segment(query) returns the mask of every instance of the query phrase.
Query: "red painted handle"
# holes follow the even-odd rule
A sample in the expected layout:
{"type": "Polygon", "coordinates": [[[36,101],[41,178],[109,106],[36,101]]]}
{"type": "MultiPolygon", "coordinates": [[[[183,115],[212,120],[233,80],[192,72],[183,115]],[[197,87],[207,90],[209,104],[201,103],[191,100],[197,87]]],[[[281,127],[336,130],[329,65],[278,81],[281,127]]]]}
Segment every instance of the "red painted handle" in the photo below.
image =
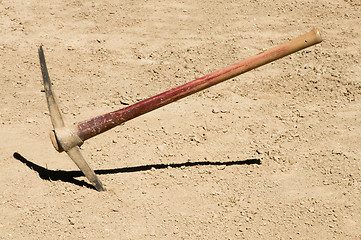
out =
{"type": "Polygon", "coordinates": [[[223,81],[230,79],[236,76],[288,55],[313,45],[321,42],[322,38],[317,30],[314,30],[290,41],[246,59],[242,61],[190,82],[134,104],[123,109],[112,112],[81,122],[77,124],[77,135],[84,141],[129,120],[161,107],[175,101],[212,86],[223,81]]]}

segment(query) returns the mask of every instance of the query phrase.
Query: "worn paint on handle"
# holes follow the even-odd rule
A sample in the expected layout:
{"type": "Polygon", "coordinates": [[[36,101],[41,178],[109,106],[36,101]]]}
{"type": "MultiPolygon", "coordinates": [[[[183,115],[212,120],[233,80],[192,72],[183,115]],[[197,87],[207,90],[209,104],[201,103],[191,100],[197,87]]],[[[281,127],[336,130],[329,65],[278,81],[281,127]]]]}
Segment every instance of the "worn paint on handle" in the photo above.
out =
{"type": "Polygon", "coordinates": [[[246,59],[237,63],[192,81],[180,86],[144,100],[122,109],[112,112],[76,124],[78,136],[84,141],[129,120],[161,107],[202,90],[256,68],[303,49],[309,47],[322,41],[320,34],[317,30],[312,30],[312,31],[290,41],[246,59]]]}

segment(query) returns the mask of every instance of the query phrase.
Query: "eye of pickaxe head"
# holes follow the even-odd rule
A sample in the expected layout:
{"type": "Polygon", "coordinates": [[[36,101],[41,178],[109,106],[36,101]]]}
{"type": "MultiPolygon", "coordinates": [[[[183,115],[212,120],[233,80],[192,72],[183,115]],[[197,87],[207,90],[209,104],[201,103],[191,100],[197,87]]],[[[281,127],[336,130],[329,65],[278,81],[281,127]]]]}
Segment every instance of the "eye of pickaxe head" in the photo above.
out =
{"type": "Polygon", "coordinates": [[[122,123],[168,104],[224,81],[293,53],[313,45],[321,42],[322,38],[317,30],[312,31],[290,41],[222,69],[150,98],[144,100],[122,109],[112,112],[81,122],[75,124],[71,126],[67,126],[64,122],[54,94],[52,88],[46,64],[42,46],[39,47],[39,56],[45,91],[53,129],[50,134],[52,142],[56,150],[60,152],[65,151],[94,186],[99,191],[106,191],[101,182],[87,163],[82,155],[79,147],[86,140],[110,129],[122,123]]]}

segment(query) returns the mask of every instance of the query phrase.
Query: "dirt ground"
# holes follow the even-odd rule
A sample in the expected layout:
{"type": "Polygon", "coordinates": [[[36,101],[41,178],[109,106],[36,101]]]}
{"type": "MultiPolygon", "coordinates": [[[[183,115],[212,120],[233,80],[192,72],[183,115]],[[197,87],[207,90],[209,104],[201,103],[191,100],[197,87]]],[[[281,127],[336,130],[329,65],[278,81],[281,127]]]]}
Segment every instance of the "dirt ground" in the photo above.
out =
{"type": "Polygon", "coordinates": [[[129,0],[77,1],[0,0],[0,209],[0,239],[361,239],[361,120],[361,2],[357,0],[266,0],[184,1],[162,0],[134,1],[129,0]],[[67,122],[73,123],[124,107],[234,63],[314,29],[318,28],[324,39],[322,43],[262,67],[125,123],[86,142],[82,147],[83,154],[109,191],[96,192],[67,155],[54,150],[48,135],[51,125],[42,84],[37,48],[43,44],[51,79],[67,122]]]}

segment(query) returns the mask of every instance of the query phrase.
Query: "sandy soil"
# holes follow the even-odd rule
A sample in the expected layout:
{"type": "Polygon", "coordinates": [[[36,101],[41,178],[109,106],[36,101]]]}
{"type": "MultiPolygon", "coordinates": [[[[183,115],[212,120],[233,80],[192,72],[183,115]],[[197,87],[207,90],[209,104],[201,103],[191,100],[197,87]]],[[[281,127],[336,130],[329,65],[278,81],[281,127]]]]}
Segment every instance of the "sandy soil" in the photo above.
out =
{"type": "Polygon", "coordinates": [[[360,148],[361,132],[361,34],[361,4],[359,0],[312,0],[192,1],[153,0],[143,1],[84,1],[68,0],[62,1],[0,0],[0,92],[0,239],[335,239],[361,239],[361,152],[360,148]],[[307,32],[317,27],[323,36],[324,42],[140,117],[86,142],[82,148],[85,156],[109,191],[100,193],[94,190],[66,154],[55,152],[48,136],[51,125],[42,85],[37,49],[43,43],[49,71],[63,112],[68,123],[80,121],[136,102],[214,71],[307,32]]]}

